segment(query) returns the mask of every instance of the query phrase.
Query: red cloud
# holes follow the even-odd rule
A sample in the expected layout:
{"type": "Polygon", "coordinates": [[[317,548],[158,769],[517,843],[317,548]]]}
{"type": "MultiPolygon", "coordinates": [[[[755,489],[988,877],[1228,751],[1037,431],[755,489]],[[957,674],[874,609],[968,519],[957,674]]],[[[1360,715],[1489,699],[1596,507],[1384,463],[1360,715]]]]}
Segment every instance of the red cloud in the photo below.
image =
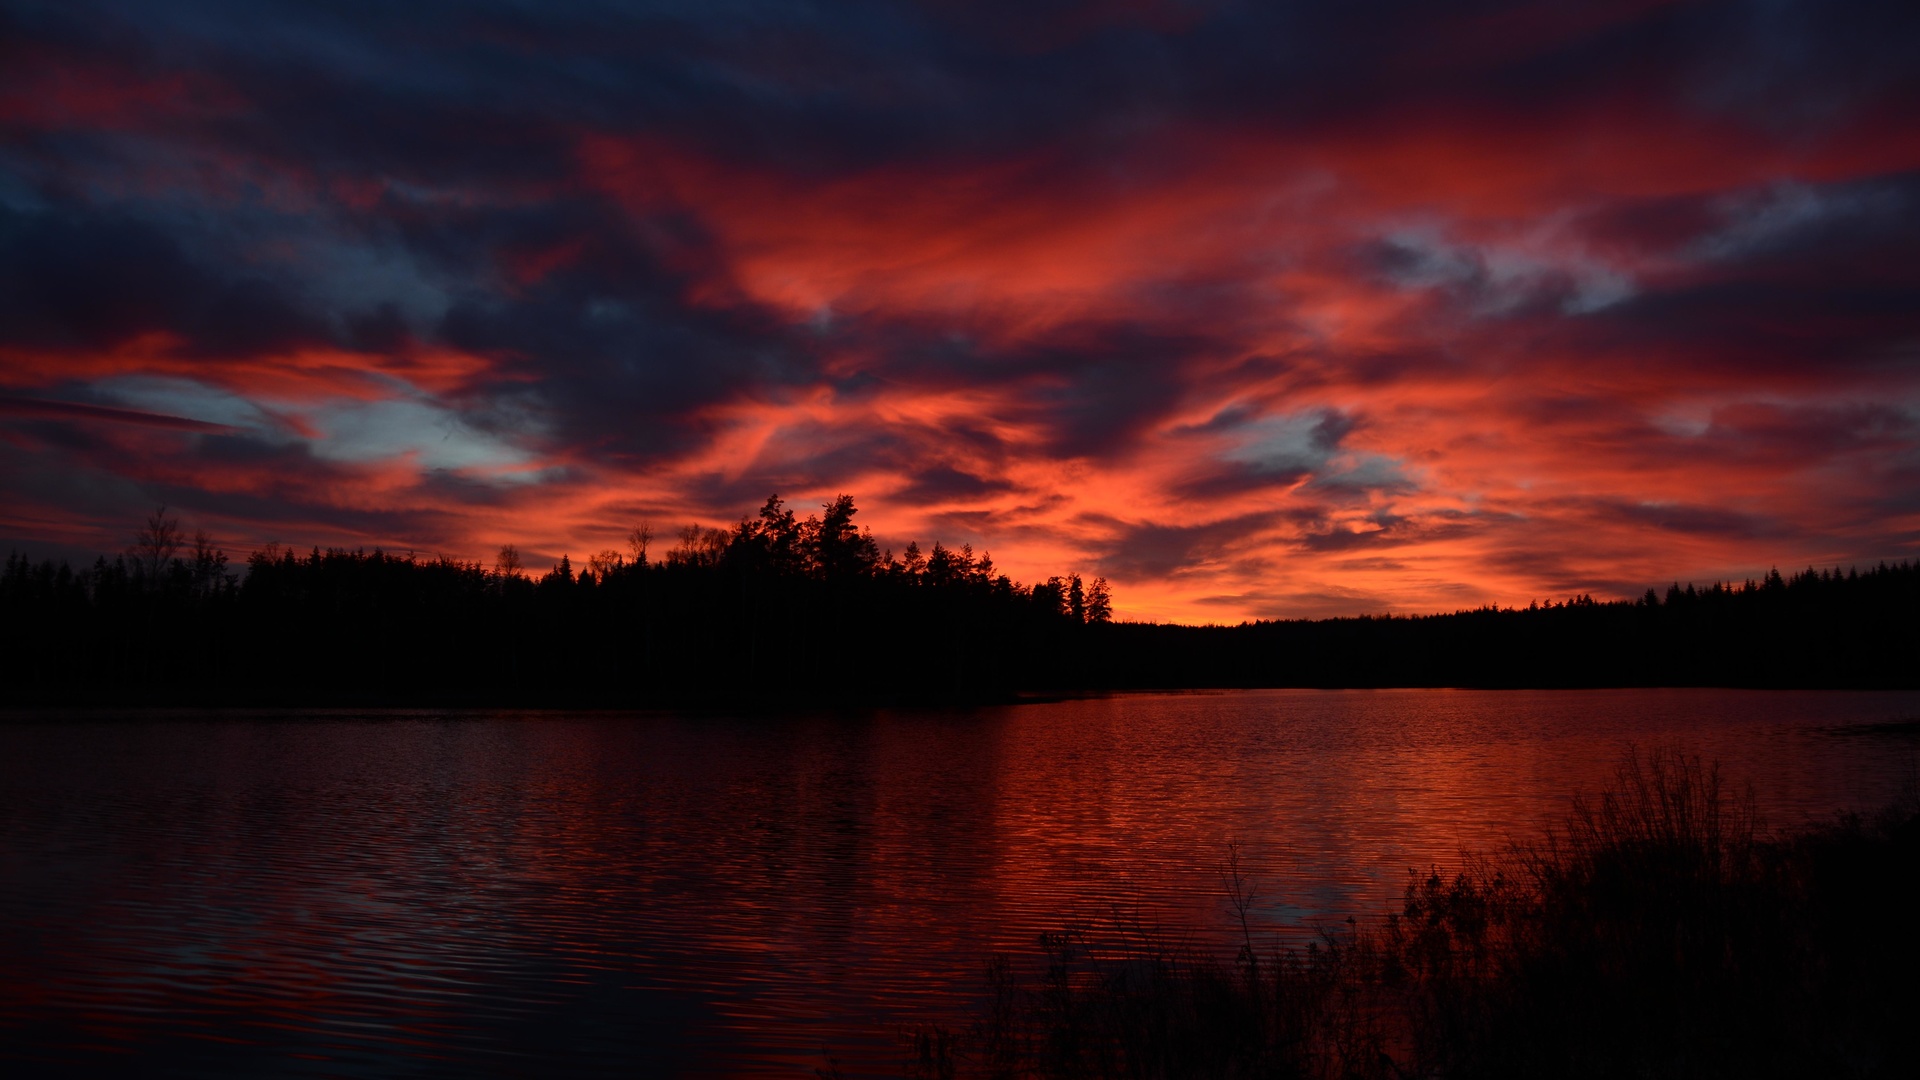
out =
{"type": "MultiPolygon", "coordinates": [[[[42,404],[0,410],[10,444],[69,468],[205,505],[236,537],[416,545],[480,557],[503,541],[554,554],[611,547],[642,518],[663,528],[746,513],[775,489],[800,507],[852,490],[882,541],[972,542],[1017,576],[1106,571],[1123,616],[1190,619],[1442,609],[1761,570],[1768,564],[1904,557],[1920,536],[1920,375],[1912,366],[1919,145],[1898,94],[1835,94],[1832,119],[1812,127],[1741,106],[1699,70],[1608,42],[1686,13],[1626,3],[1565,14],[1415,15],[1332,104],[1249,71],[1244,103],[1119,109],[1032,135],[1014,119],[969,139],[782,153],[774,120],[737,139],[725,124],[655,124],[529,95],[490,127],[464,102],[431,101],[308,131],[332,158],[247,119],[276,85],[50,54],[28,56],[0,107],[8,131],[163,141],[143,171],[86,174],[112,197],[163,203],[153,215],[276,222],[211,256],[149,244],[151,272],[94,276],[132,294],[177,266],[244,298],[254,278],[325,279],[332,291],[270,293],[285,309],[247,346],[245,303],[187,319],[160,302],[101,305],[35,340],[0,339],[0,389],[42,404]],[[513,465],[432,464],[422,431],[380,460],[331,455],[317,410],[413,403],[522,453],[513,465]],[[274,444],[106,403],[116,382],[138,377],[216,388],[280,418],[274,444]],[[406,274],[410,314],[384,337],[350,330],[385,295],[324,258],[308,229],[406,274]],[[1600,77],[1561,81],[1550,69],[1592,45],[1600,77]]],[[[1087,12],[1032,31],[1010,55],[1092,48],[1113,25],[1189,42],[1208,21],[1087,12]]],[[[817,104],[795,89],[794,124],[817,104]]]]}

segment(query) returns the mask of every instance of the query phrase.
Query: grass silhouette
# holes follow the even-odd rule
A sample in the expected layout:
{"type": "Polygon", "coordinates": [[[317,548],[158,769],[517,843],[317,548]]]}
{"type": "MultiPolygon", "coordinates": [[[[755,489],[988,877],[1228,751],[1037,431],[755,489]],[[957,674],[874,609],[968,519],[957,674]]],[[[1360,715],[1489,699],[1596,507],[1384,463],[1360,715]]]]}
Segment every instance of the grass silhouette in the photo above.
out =
{"type": "Polygon", "coordinates": [[[1848,815],[1797,833],[1770,836],[1758,824],[1749,793],[1729,790],[1715,767],[1672,751],[1627,754],[1604,795],[1576,801],[1563,823],[1534,842],[1411,881],[1396,909],[1299,949],[1261,942],[1246,919],[1252,888],[1230,851],[1225,888],[1240,919],[1234,956],[1119,927],[1106,934],[1046,934],[1031,971],[1000,957],[989,966],[990,1004],[964,1029],[929,1026],[910,1032],[907,1074],[922,1077],[1276,1077],[1331,1078],[1481,1077],[1904,1077],[1920,1075],[1915,1042],[1920,954],[1911,883],[1920,879],[1920,800],[1912,791],[1881,813],[1848,815]]]}

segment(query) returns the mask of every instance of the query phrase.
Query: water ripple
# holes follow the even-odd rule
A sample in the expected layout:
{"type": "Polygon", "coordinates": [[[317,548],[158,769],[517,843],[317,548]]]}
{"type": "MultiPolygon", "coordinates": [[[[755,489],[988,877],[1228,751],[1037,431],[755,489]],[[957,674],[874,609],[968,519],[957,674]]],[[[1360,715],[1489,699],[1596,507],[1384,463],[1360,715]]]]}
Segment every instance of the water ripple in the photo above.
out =
{"type": "Polygon", "coordinates": [[[1626,743],[1681,745],[1750,780],[1779,824],[1887,796],[1912,766],[1908,739],[1831,737],[1912,722],[1916,695],[1651,691],[1496,693],[1431,691],[1140,696],[979,710],[778,719],[589,714],[422,713],[11,717],[0,738],[0,1055],[40,1072],[167,1071],[196,1074],[509,1075],[551,1072],[806,1076],[831,1052],[851,1074],[893,1065],[898,1024],[967,1012],[982,994],[981,965],[994,952],[1028,953],[1041,930],[1127,921],[1205,942],[1222,940],[1221,862],[1232,839],[1257,881],[1261,929],[1294,936],[1383,906],[1413,870],[1533,833],[1576,790],[1597,787],[1626,743]]]}

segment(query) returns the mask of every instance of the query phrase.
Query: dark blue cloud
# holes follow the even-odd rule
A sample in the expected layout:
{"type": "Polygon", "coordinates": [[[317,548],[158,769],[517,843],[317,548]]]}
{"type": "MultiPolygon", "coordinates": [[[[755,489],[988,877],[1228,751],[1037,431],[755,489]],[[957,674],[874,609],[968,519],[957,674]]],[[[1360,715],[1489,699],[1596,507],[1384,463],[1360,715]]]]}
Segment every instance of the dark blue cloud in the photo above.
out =
{"type": "MultiPolygon", "coordinates": [[[[1373,396],[1408,385],[1487,386],[1500,416],[1628,462],[1669,455],[1756,467],[1910,454],[1920,312],[1920,175],[1899,152],[1920,113],[1920,11],[1900,4],[1138,3],[530,4],[523,3],[13,2],[0,9],[0,343],[7,389],[79,410],[4,420],[20,443],[124,479],[128,447],[84,409],[124,409],[100,355],[164,336],[172,377],[224,385],[313,349],[362,356],[364,382],[427,415],[539,456],[556,486],[655,478],[711,444],[730,408],[820,395],[874,428],[815,432],[769,461],[738,462],[686,501],[750,505],[773,489],[884,474],[902,503],[1009,529],[1070,493],[1025,491],[1007,475],[1033,460],[1115,470],[1156,450],[1193,454],[1166,471],[1168,503],[1232,504],[1214,524],[1146,523],[1166,508],[1108,508],[1065,529],[1115,574],[1165,576],[1268,543],[1311,554],[1449,542],[1514,521],[1394,510],[1429,483],[1411,457],[1449,442],[1369,455],[1373,396]],[[1049,286],[1013,315],[988,303],[889,307],[886,282],[934,258],[905,236],[842,311],[794,312],[751,281],[756,239],[729,228],[813,211],[804,194],[859,178],[879,211],[910,209],[926,177],[980,178],[977,214],[1030,200],[998,233],[1047,230],[1097,204],[1103,218],[1052,239],[1094,264],[1109,223],[1152,219],[1180,197],[1245,203],[1163,227],[1164,259],[1049,286]],[[1698,433],[1662,429],[1646,385],[1752,389],[1758,408],[1724,408],[1698,433]],[[638,194],[582,148],[595,140],[698,168],[638,194]],[[1640,183],[1695,136],[1747,155],[1745,169],[1640,183]],[[973,391],[995,416],[872,420],[874,402],[973,391]],[[1564,176],[1501,186],[1472,168],[1495,171],[1561,155],[1564,176]],[[442,351],[464,358],[431,379],[411,367],[442,351]],[[1642,153],[1643,174],[1577,156],[1642,153]],[[1321,202],[1280,193],[1304,175],[1322,185],[1321,202]],[[1779,398],[1818,391],[1840,402],[1789,408],[1779,398]]],[[[239,519],[449,536],[457,507],[510,505],[511,486],[422,465],[418,514],[335,497],[355,472],[284,430],[181,435],[170,470],[141,478],[145,490],[239,519]],[[251,471],[285,480],[239,493],[190,480],[196,469],[251,471]]],[[[1661,533],[1735,540],[1795,535],[1760,514],[1670,499],[1641,506],[1602,500],[1614,519],[1661,533]]],[[[808,235],[825,267],[854,220],[826,221],[808,235]]],[[[53,499],[17,457],[6,483],[53,499]]],[[[1009,242],[1006,272],[1054,253],[1009,242]]],[[[1514,573],[1578,575],[1515,556],[1514,573]]],[[[1237,596],[1309,595],[1248,587],[1237,596]]]]}

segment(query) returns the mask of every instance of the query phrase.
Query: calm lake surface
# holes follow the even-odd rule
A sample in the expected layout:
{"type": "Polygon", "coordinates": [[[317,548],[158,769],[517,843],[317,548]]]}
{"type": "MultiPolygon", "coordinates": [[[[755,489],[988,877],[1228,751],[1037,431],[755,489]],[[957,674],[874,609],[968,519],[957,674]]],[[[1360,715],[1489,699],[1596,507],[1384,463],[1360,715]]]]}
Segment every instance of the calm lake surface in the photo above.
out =
{"type": "Polygon", "coordinates": [[[17,714],[0,720],[0,1058],[42,1073],[410,1075],[598,1074],[808,1076],[832,1054],[850,1074],[894,1066],[901,1023],[961,1016],[981,995],[983,960],[997,951],[1030,957],[1039,930],[1098,924],[1119,910],[1200,941],[1226,940],[1220,873],[1230,839],[1260,883],[1259,916],[1282,935],[1383,911],[1415,869],[1533,835],[1579,791],[1600,788],[1629,744],[1697,752],[1753,787],[1768,824],[1779,827],[1891,798],[1915,771],[1920,694],[1689,691],[1285,691],[1136,696],[967,710],[744,718],[550,713],[17,714]]]}

